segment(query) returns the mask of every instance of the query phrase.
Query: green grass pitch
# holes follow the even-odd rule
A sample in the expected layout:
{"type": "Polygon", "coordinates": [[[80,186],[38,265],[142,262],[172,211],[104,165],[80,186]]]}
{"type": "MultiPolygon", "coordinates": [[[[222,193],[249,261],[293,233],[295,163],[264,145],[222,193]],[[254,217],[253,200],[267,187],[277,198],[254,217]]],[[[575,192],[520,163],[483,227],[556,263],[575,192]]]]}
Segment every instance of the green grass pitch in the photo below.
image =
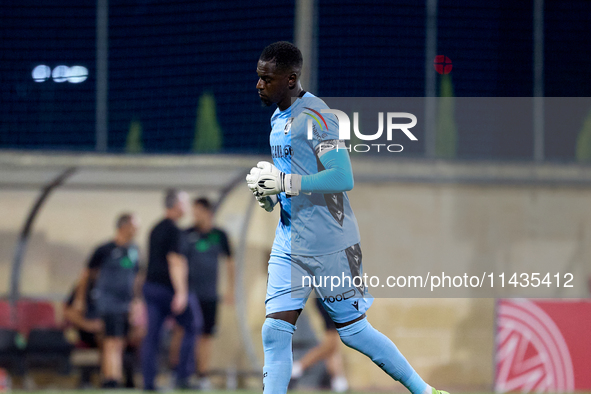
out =
{"type": "MultiPolygon", "coordinates": [[[[22,394],[51,394],[55,393],[74,394],[121,394],[144,393],[140,390],[50,390],[28,391],[23,391],[17,390],[12,392],[13,394],[17,393],[22,394]]],[[[166,394],[181,394],[196,393],[219,394],[261,394],[262,391],[241,390],[233,391],[209,391],[205,392],[201,391],[183,390],[185,391],[167,391],[166,394]]],[[[330,391],[290,391],[289,394],[325,394],[330,393],[330,391]]],[[[371,394],[373,393],[359,392],[348,392],[348,394],[371,394]]],[[[493,393],[481,393],[484,394],[495,394],[493,393]]],[[[374,393],[377,394],[385,394],[383,393],[374,393]]]]}
{"type": "MultiPolygon", "coordinates": [[[[140,390],[50,390],[28,391],[18,391],[12,391],[12,393],[29,394],[51,394],[55,393],[74,394],[121,394],[144,393],[140,390]]],[[[204,391],[197,391],[186,390],[182,391],[167,391],[166,394],[181,394],[196,393],[219,394],[261,394],[262,391],[243,390],[231,391],[220,390],[203,392],[204,391]]],[[[289,391],[288,394],[326,394],[331,393],[330,391],[289,391]]],[[[351,391],[347,394],[384,394],[387,392],[357,392],[351,391]]],[[[463,392],[460,394],[496,394],[494,393],[490,392],[469,393],[463,392]]],[[[581,393],[576,394],[591,394],[591,393],[581,393]]]]}
{"type": "MultiPolygon", "coordinates": [[[[16,390],[11,393],[30,394],[51,394],[55,393],[74,394],[123,394],[144,393],[140,390],[50,390],[28,391],[24,391],[16,390]]],[[[219,394],[261,394],[262,390],[258,391],[248,390],[226,391],[227,390],[201,391],[183,390],[185,391],[166,391],[165,394],[181,394],[196,393],[219,394]]],[[[329,391],[289,391],[288,394],[327,394],[332,393],[329,391]]],[[[359,392],[351,391],[346,394],[390,394],[390,392],[359,392]]],[[[453,393],[451,394],[497,394],[492,392],[469,392],[453,393]]],[[[591,394],[591,392],[576,392],[576,394],[591,394]]]]}
{"type": "MultiPolygon", "coordinates": [[[[91,389],[83,390],[63,390],[50,389],[46,390],[25,391],[17,390],[10,391],[13,394],[55,394],[59,393],[70,394],[124,394],[143,393],[142,390],[127,389],[115,390],[101,390],[99,389],[95,390],[91,389]]],[[[166,394],[181,394],[196,393],[219,394],[261,394],[262,391],[243,390],[229,391],[223,390],[203,391],[184,390],[180,391],[165,391],[166,394]]],[[[329,391],[289,391],[288,394],[325,394],[330,393],[329,391]]],[[[364,393],[348,392],[348,394],[372,394],[370,393],[364,393]]],[[[375,393],[378,394],[384,394],[382,393],[375,393]]]]}

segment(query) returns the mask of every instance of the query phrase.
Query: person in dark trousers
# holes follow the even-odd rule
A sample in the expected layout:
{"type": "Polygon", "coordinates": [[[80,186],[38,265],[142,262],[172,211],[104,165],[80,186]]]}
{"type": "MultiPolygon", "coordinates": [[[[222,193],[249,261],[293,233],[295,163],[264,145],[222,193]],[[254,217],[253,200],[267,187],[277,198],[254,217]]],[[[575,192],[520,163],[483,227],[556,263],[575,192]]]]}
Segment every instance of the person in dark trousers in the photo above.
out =
{"type": "Polygon", "coordinates": [[[172,315],[180,326],[184,328],[184,335],[180,351],[178,364],[176,370],[176,384],[178,388],[188,388],[188,379],[192,371],[192,354],[194,349],[195,339],[202,327],[202,318],[200,308],[196,296],[188,293],[188,266],[186,258],[183,254],[186,247],[182,231],[178,227],[176,222],[183,217],[188,209],[188,195],[184,192],[172,189],[166,192],[164,204],[166,209],[165,218],[156,225],[150,233],[149,242],[149,261],[147,271],[146,281],[143,287],[143,292],[148,314],[148,329],[142,345],[142,370],[144,382],[144,390],[154,391],[157,372],[157,357],[159,348],[160,334],[163,323],[168,316],[172,315]]]}
{"type": "MultiPolygon", "coordinates": [[[[199,388],[205,390],[211,389],[211,384],[208,377],[209,373],[209,364],[212,353],[213,337],[215,330],[218,301],[218,270],[220,258],[225,258],[227,270],[227,286],[224,299],[227,304],[234,304],[234,263],[227,235],[222,229],[214,227],[213,218],[214,214],[211,202],[205,198],[198,198],[193,201],[193,226],[185,230],[186,238],[188,243],[189,281],[189,291],[196,294],[202,310],[204,323],[203,332],[196,343],[195,356],[197,373],[199,378],[199,388]]],[[[181,339],[183,334],[182,328],[177,325],[174,329],[171,344],[171,363],[177,362],[181,339]]]]}
{"type": "Polygon", "coordinates": [[[90,260],[83,274],[76,291],[76,299],[74,303],[74,310],[88,310],[87,296],[90,285],[94,284],[94,288],[90,293],[96,307],[96,312],[103,322],[104,332],[102,343],[101,369],[104,388],[117,388],[121,384],[123,372],[123,358],[129,326],[129,313],[131,302],[134,297],[134,286],[139,268],[138,259],[139,255],[137,246],[133,243],[138,227],[138,220],[133,214],[125,213],[118,217],[116,225],[116,233],[113,240],[97,248],[90,260]]]}

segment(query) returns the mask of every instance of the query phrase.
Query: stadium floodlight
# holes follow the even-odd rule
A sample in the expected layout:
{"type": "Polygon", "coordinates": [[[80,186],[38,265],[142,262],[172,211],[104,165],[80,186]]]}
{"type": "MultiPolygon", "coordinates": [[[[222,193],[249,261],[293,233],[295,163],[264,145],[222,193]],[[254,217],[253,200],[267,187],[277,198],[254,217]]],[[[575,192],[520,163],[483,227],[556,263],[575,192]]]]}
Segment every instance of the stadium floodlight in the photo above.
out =
{"type": "Polygon", "coordinates": [[[69,67],[64,65],[59,65],[53,69],[52,76],[54,82],[59,83],[66,82],[68,79],[69,71],[69,67]]]}
{"type": "Polygon", "coordinates": [[[88,69],[85,67],[76,65],[69,68],[67,75],[67,78],[68,82],[73,83],[81,83],[85,81],[88,77],[88,69]]]}
{"type": "Polygon", "coordinates": [[[32,77],[34,81],[40,83],[44,82],[51,77],[51,69],[49,66],[45,65],[38,65],[33,69],[32,73],[32,77]]]}
{"type": "Polygon", "coordinates": [[[63,65],[59,65],[52,70],[48,65],[37,65],[32,72],[32,76],[35,82],[44,82],[51,77],[53,78],[54,82],[59,83],[65,82],[74,83],[81,83],[87,80],[88,76],[88,70],[86,67],[77,65],[70,67],[63,65]]]}

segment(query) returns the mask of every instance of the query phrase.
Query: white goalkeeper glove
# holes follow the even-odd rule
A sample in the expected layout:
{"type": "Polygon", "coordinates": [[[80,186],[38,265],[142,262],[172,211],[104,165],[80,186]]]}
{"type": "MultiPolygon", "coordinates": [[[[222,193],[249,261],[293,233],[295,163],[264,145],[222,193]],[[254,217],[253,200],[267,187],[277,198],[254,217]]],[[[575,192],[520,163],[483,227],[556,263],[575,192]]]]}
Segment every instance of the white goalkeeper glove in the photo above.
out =
{"type": "Polygon", "coordinates": [[[301,175],[293,174],[286,174],[282,172],[269,162],[262,161],[252,168],[250,172],[246,177],[247,185],[255,196],[266,196],[275,195],[284,192],[290,196],[297,196],[301,188],[301,175]]]}
{"type": "Polygon", "coordinates": [[[276,195],[272,195],[268,196],[255,196],[256,199],[260,207],[264,209],[264,210],[268,212],[272,212],[274,208],[278,201],[278,199],[276,195]]]}

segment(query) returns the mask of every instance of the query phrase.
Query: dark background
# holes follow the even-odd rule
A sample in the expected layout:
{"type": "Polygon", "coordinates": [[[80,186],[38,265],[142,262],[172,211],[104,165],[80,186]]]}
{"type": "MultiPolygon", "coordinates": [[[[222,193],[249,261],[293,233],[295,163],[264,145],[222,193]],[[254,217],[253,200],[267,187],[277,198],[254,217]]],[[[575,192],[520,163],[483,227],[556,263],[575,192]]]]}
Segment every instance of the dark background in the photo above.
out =
{"type": "MultiPolygon", "coordinates": [[[[189,153],[195,132],[197,102],[204,92],[214,93],[219,121],[223,132],[223,153],[268,153],[269,118],[274,108],[262,108],[256,93],[256,62],[263,47],[279,39],[293,41],[295,2],[278,1],[111,0],[109,6],[109,152],[123,152],[131,120],[142,123],[144,150],[150,153],[189,153]]],[[[0,149],[38,149],[92,151],[95,147],[96,3],[67,0],[22,1],[10,0],[0,4],[0,149]],[[82,84],[34,82],[30,74],[37,64],[45,64],[52,68],[60,64],[86,66],[90,77],[82,84]]],[[[425,6],[423,1],[407,0],[366,2],[318,0],[318,84],[316,95],[327,97],[422,97],[425,90],[425,6]]],[[[533,95],[533,1],[485,0],[438,0],[438,53],[448,56],[453,62],[452,80],[456,97],[528,97],[533,95]]],[[[591,97],[591,0],[545,0],[544,48],[545,97],[591,97]]],[[[530,160],[532,156],[532,129],[524,126],[520,134],[463,127],[458,127],[458,158],[530,160]]],[[[546,127],[546,160],[573,161],[576,138],[588,109],[568,113],[572,127],[546,127]]],[[[408,155],[422,155],[421,149],[408,155]]]]}

